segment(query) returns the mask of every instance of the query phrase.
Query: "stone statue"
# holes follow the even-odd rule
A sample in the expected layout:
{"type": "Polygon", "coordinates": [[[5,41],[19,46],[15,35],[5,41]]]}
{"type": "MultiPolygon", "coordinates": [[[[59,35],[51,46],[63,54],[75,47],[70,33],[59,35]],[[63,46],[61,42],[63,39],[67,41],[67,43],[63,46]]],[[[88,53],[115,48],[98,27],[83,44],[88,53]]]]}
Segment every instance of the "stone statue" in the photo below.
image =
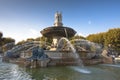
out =
{"type": "Polygon", "coordinates": [[[60,12],[56,12],[55,17],[55,21],[54,25],[57,26],[62,26],[62,16],[60,12]]]}
{"type": "Polygon", "coordinates": [[[61,13],[57,12],[55,15],[55,22],[62,22],[62,17],[61,13]]]}

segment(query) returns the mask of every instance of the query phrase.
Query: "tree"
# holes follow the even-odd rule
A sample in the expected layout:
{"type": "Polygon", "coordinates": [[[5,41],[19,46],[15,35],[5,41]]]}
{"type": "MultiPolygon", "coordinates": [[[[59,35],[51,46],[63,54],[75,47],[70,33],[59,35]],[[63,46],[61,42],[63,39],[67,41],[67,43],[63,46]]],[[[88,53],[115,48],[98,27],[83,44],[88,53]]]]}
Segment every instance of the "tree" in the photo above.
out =
{"type": "Polygon", "coordinates": [[[21,45],[25,43],[27,41],[23,40],[19,42],[15,45],[21,45]]]}
{"type": "Polygon", "coordinates": [[[11,38],[2,38],[0,44],[2,47],[2,51],[6,51],[12,49],[12,46],[13,48],[15,44],[15,40],[11,38]]]}
{"type": "Polygon", "coordinates": [[[2,46],[8,43],[15,42],[15,40],[11,38],[1,38],[0,41],[0,46],[2,46]]]}
{"type": "Polygon", "coordinates": [[[31,42],[35,40],[33,38],[29,38],[25,41],[27,42],[31,42]]]}
{"type": "Polygon", "coordinates": [[[85,37],[78,35],[73,36],[70,40],[79,39],[87,39],[85,37]]]}
{"type": "Polygon", "coordinates": [[[109,29],[105,36],[105,45],[108,46],[110,44],[114,49],[119,50],[120,50],[120,28],[116,28],[112,29],[109,29]]]}
{"type": "Polygon", "coordinates": [[[88,35],[86,39],[92,42],[98,43],[104,45],[105,46],[112,45],[110,46],[116,50],[116,51],[120,52],[120,28],[113,28],[115,29],[110,29],[106,32],[94,34],[90,34],[89,37],[88,35]]]}
{"type": "Polygon", "coordinates": [[[0,32],[0,40],[2,38],[3,34],[4,33],[0,32]]]}
{"type": "Polygon", "coordinates": [[[92,42],[98,43],[104,45],[104,40],[105,42],[104,36],[107,34],[105,32],[101,32],[103,33],[92,34],[88,36],[87,37],[86,39],[92,42]]]}

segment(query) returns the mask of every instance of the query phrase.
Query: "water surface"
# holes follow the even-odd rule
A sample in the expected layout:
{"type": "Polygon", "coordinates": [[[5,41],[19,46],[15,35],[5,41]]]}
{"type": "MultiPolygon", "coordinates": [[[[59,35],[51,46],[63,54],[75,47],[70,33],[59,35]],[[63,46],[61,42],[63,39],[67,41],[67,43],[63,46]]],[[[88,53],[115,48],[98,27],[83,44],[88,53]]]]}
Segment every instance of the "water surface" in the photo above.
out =
{"type": "Polygon", "coordinates": [[[34,69],[27,69],[26,71],[32,75],[36,80],[40,80],[44,79],[44,76],[50,77],[56,80],[120,80],[120,75],[119,77],[120,71],[120,66],[119,64],[115,65],[107,64],[102,64],[102,65],[86,66],[85,67],[85,68],[80,67],[76,66],[72,66],[60,67],[50,67],[46,68],[34,69]]]}
{"type": "Polygon", "coordinates": [[[120,75],[119,77],[120,71],[120,64],[102,64],[91,66],[85,66],[85,68],[76,66],[71,66],[53,67],[43,68],[33,69],[21,67],[17,66],[19,65],[8,63],[0,63],[0,80],[47,80],[47,78],[50,78],[52,80],[120,80],[120,75]]]}
{"type": "Polygon", "coordinates": [[[0,63],[0,80],[32,80],[31,76],[27,73],[25,71],[23,68],[21,68],[17,65],[9,63],[0,63]]]}

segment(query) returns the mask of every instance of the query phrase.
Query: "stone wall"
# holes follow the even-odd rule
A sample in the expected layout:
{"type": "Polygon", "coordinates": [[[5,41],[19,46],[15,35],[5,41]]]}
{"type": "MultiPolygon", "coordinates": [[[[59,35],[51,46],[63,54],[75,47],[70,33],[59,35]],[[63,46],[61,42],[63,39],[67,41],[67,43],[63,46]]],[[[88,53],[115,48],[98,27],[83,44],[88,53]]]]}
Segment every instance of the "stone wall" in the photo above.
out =
{"type": "Polygon", "coordinates": [[[76,57],[75,53],[73,53],[70,51],[45,51],[45,55],[46,53],[50,58],[55,59],[68,58],[76,58],[75,55],[76,57]]]}

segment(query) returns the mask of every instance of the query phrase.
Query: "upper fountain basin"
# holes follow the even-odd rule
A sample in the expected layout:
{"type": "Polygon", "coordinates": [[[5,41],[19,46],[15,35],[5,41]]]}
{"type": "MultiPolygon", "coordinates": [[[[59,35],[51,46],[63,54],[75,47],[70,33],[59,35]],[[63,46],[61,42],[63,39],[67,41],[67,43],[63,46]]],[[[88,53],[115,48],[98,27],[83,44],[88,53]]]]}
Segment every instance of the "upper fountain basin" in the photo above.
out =
{"type": "Polygon", "coordinates": [[[63,37],[69,37],[67,38],[72,37],[76,34],[76,31],[71,28],[67,27],[59,26],[50,26],[52,27],[48,27],[44,29],[41,31],[40,31],[43,36],[48,37],[52,37],[56,36],[63,37]]]}

